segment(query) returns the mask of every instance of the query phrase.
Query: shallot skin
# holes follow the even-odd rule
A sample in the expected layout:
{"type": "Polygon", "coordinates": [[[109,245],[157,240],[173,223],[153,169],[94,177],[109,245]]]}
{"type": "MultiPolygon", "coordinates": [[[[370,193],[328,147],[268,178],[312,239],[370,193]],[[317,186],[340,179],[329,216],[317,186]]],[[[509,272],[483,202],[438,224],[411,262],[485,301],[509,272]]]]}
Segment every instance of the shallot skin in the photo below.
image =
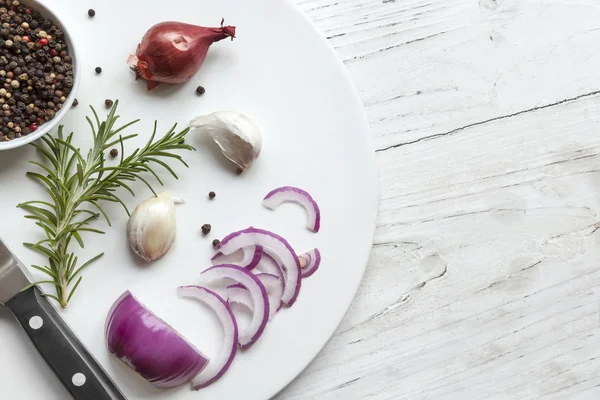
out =
{"type": "Polygon", "coordinates": [[[172,21],[167,21],[152,26],[145,34],[137,48],[136,54],[129,56],[128,63],[135,72],[137,78],[144,78],[147,82],[147,89],[151,90],[162,83],[173,84],[180,84],[186,82],[199,71],[206,57],[209,47],[215,42],[228,38],[234,39],[236,27],[232,26],[223,26],[216,28],[210,28],[184,23],[172,21]]]}

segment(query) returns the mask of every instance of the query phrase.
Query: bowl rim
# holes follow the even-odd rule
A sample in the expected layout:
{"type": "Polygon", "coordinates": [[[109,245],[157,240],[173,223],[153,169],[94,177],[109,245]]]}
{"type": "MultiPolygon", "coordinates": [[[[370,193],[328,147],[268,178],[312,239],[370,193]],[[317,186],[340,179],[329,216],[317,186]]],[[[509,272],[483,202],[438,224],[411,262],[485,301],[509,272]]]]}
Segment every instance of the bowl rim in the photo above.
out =
{"type": "Polygon", "coordinates": [[[69,54],[72,58],[73,62],[74,80],[73,86],[62,107],[56,114],[53,119],[44,123],[33,133],[7,141],[0,142],[0,151],[14,149],[30,143],[38,139],[59,125],[60,121],[64,118],[70,109],[75,98],[80,84],[81,74],[81,68],[77,49],[71,34],[63,20],[48,6],[37,0],[21,0],[22,4],[32,8],[43,16],[52,20],[64,33],[66,42],[69,47],[69,54]]]}

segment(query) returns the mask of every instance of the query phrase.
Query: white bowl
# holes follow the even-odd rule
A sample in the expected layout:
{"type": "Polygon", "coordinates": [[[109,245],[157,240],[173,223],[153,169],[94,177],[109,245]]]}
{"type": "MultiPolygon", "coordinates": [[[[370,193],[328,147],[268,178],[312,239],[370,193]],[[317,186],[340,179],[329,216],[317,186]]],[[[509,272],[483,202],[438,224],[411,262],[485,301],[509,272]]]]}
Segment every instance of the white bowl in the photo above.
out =
{"type": "Polygon", "coordinates": [[[21,137],[13,139],[7,142],[5,141],[0,142],[0,151],[16,148],[32,142],[36,140],[56,127],[64,117],[69,110],[76,96],[80,82],[81,72],[80,64],[78,55],[70,34],[60,18],[50,9],[37,0],[22,0],[21,3],[37,11],[43,16],[53,21],[53,23],[63,31],[68,48],[69,54],[72,58],[74,75],[73,73],[74,83],[72,89],[62,107],[56,114],[52,120],[46,122],[38,127],[37,131],[21,137]]]}

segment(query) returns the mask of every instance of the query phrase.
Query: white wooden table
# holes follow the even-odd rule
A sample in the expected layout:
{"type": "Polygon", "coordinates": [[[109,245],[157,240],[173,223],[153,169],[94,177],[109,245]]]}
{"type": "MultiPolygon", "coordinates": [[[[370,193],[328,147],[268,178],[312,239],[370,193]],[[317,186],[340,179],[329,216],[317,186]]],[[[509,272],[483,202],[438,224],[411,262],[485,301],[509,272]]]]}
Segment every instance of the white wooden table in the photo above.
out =
{"type": "Polygon", "coordinates": [[[360,91],[371,125],[380,173],[380,212],[372,257],[360,291],[336,335],[305,372],[276,398],[280,400],[425,399],[600,399],[600,0],[298,0],[298,4],[326,35],[348,67],[360,91]]]}

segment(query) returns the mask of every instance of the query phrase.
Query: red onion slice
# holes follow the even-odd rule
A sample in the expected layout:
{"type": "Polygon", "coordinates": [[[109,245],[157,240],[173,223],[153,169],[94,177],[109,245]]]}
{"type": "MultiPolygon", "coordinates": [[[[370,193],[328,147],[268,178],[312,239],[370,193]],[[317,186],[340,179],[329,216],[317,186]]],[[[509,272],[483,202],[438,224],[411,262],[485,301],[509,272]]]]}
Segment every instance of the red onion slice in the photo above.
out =
{"type": "MultiPolygon", "coordinates": [[[[269,316],[269,320],[271,320],[281,307],[281,297],[284,288],[284,284],[278,276],[265,273],[259,273],[255,276],[265,285],[269,299],[269,305],[270,311],[269,316]]],[[[227,287],[227,297],[229,302],[243,305],[251,311],[253,311],[254,307],[248,290],[242,284],[235,284],[227,287]]]]}
{"type": "Polygon", "coordinates": [[[196,390],[206,387],[218,380],[229,368],[233,361],[237,352],[237,347],[239,336],[237,323],[234,315],[229,305],[223,298],[213,291],[200,286],[191,285],[178,288],[178,294],[183,297],[192,297],[197,299],[209,306],[216,314],[222,326],[224,332],[223,339],[223,344],[219,355],[209,363],[207,367],[192,380],[192,386],[196,390]]]}
{"type": "Polygon", "coordinates": [[[261,246],[264,253],[270,256],[284,269],[285,283],[285,287],[282,299],[283,304],[290,306],[296,301],[301,285],[301,280],[300,263],[298,257],[289,243],[280,236],[272,232],[251,227],[250,228],[233,233],[225,237],[217,247],[223,254],[228,255],[242,248],[252,246],[261,246]]]}
{"type": "Polygon", "coordinates": [[[269,313],[269,302],[267,292],[263,284],[252,272],[237,265],[224,264],[210,267],[202,273],[203,278],[208,282],[227,278],[241,284],[249,291],[254,306],[252,318],[249,325],[239,336],[239,341],[241,349],[246,349],[259,339],[263,332],[268,321],[269,313]]]}
{"type": "Polygon", "coordinates": [[[285,286],[283,280],[277,276],[265,273],[259,273],[255,275],[262,282],[266,289],[269,299],[270,311],[269,316],[269,320],[271,320],[281,307],[281,299],[285,286]]]}
{"type": "Polygon", "coordinates": [[[254,303],[251,296],[249,291],[243,285],[239,284],[227,286],[226,295],[227,299],[229,303],[235,303],[240,304],[244,306],[253,313],[254,309],[254,303]]]}
{"type": "Polygon", "coordinates": [[[320,210],[316,202],[309,193],[299,188],[288,186],[284,186],[275,189],[268,193],[263,200],[263,205],[269,209],[273,210],[284,202],[293,202],[299,204],[304,207],[308,215],[307,228],[315,232],[318,232],[320,228],[320,210]]]}
{"type": "Polygon", "coordinates": [[[216,253],[211,259],[213,265],[226,264],[231,264],[238,265],[250,270],[254,269],[259,263],[263,254],[263,250],[261,246],[249,246],[251,247],[246,247],[239,250],[230,255],[225,255],[220,252],[216,253]]]}
{"type": "Polygon", "coordinates": [[[309,251],[299,256],[300,261],[302,269],[302,275],[301,273],[302,278],[308,277],[314,274],[319,267],[321,262],[321,255],[319,250],[315,248],[315,249],[309,251]]]}
{"type": "Polygon", "coordinates": [[[280,279],[281,286],[285,288],[285,281],[284,272],[275,260],[269,255],[264,252],[260,261],[256,268],[253,272],[256,273],[264,273],[276,276],[280,279]]]}
{"type": "Polygon", "coordinates": [[[180,334],[140,303],[130,292],[126,291],[117,300],[109,311],[105,327],[105,333],[109,352],[155,386],[159,388],[169,388],[178,386],[191,380],[209,364],[209,360],[183,338],[180,334]]]}

